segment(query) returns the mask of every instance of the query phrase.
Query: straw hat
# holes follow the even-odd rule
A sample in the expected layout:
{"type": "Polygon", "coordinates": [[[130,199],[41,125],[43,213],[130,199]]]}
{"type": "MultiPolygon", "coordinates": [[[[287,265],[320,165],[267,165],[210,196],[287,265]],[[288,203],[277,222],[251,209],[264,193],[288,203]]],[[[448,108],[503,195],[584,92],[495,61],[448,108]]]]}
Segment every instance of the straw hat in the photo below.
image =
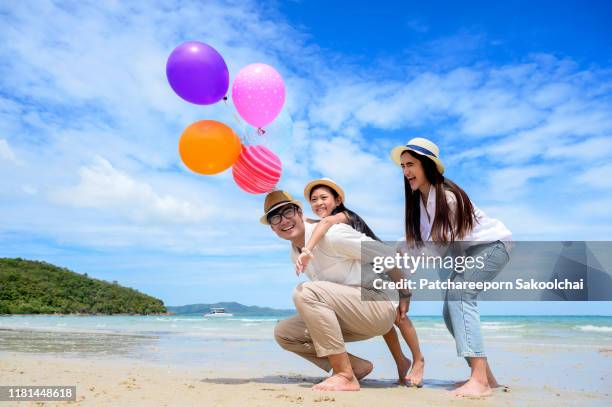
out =
{"type": "Polygon", "coordinates": [[[307,184],[304,190],[304,196],[309,203],[312,189],[317,186],[322,185],[326,186],[332,189],[337,192],[343,204],[345,202],[345,198],[343,189],[336,183],[332,180],[328,178],[320,178],[322,179],[313,180],[307,184]]]}
{"type": "Polygon", "coordinates": [[[428,158],[435,162],[437,168],[441,175],[443,174],[445,169],[443,164],[439,157],[439,149],[437,145],[428,139],[422,138],[413,138],[404,146],[398,146],[392,149],[391,154],[391,158],[396,164],[401,165],[401,156],[404,151],[412,151],[428,158]]]}
{"type": "Polygon", "coordinates": [[[264,215],[260,219],[261,224],[269,225],[267,217],[269,213],[270,213],[276,209],[289,204],[295,204],[301,208],[301,203],[298,201],[293,199],[291,195],[281,190],[276,190],[267,194],[265,199],[264,206],[264,215]]]}

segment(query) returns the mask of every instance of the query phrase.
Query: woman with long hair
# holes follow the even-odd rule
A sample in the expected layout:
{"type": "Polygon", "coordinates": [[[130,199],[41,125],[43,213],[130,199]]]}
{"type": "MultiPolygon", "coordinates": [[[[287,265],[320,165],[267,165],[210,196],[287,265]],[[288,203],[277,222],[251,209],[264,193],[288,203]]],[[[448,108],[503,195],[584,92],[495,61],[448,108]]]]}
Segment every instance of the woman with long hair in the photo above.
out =
{"type": "MultiPolygon", "coordinates": [[[[460,242],[464,255],[483,259],[483,267],[479,269],[467,269],[463,272],[453,272],[450,277],[452,282],[492,281],[509,261],[508,244],[512,237],[511,233],[501,221],[489,217],[473,204],[464,190],[444,176],[444,166],[439,157],[439,149],[432,141],[422,138],[414,138],[404,146],[395,147],[391,153],[392,160],[402,168],[405,194],[405,234],[407,247],[422,247],[427,240],[442,246],[460,242]]],[[[448,330],[455,339],[458,356],[465,358],[471,369],[471,377],[452,392],[457,396],[488,396],[498,384],[489,366],[483,344],[477,300],[478,290],[454,290],[446,290],[443,311],[444,320],[448,330]]]]}

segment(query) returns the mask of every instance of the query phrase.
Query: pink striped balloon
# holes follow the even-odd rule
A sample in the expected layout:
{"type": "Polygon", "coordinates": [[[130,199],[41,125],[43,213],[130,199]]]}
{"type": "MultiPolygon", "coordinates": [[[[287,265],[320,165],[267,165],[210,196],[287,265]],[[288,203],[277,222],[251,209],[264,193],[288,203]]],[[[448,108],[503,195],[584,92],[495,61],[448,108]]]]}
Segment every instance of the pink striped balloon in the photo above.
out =
{"type": "Polygon", "coordinates": [[[280,159],[271,151],[262,145],[256,146],[243,146],[240,156],[233,166],[232,171],[233,177],[237,185],[246,192],[254,194],[266,193],[273,189],[280,178],[282,171],[282,167],[280,159]]]}

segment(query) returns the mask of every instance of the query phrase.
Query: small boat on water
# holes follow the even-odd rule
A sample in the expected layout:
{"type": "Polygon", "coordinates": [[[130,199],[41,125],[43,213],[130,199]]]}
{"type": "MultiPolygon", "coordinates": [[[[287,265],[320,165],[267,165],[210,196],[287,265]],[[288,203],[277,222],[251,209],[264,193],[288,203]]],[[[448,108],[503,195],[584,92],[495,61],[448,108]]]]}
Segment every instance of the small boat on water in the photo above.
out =
{"type": "Polygon", "coordinates": [[[224,308],[211,308],[209,313],[204,314],[204,317],[229,317],[233,316],[233,314],[226,312],[224,308]]]}

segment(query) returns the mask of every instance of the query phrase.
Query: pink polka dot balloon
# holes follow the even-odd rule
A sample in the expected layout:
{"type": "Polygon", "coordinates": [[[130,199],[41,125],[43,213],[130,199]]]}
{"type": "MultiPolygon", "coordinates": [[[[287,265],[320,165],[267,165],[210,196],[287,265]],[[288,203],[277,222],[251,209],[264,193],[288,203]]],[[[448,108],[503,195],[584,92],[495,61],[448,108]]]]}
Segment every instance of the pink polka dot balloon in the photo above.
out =
{"type": "Polygon", "coordinates": [[[243,146],[240,156],[233,166],[232,171],[233,177],[237,185],[246,192],[254,194],[266,193],[273,189],[280,178],[282,171],[282,167],[280,159],[271,151],[262,145],[256,146],[243,146]]]}
{"type": "Polygon", "coordinates": [[[285,88],[283,80],[280,74],[272,67],[268,65],[260,63],[256,63],[247,66],[240,70],[235,79],[232,86],[232,99],[238,112],[243,119],[250,124],[258,128],[262,128],[272,122],[279,114],[283,106],[285,99],[285,88]]]}

